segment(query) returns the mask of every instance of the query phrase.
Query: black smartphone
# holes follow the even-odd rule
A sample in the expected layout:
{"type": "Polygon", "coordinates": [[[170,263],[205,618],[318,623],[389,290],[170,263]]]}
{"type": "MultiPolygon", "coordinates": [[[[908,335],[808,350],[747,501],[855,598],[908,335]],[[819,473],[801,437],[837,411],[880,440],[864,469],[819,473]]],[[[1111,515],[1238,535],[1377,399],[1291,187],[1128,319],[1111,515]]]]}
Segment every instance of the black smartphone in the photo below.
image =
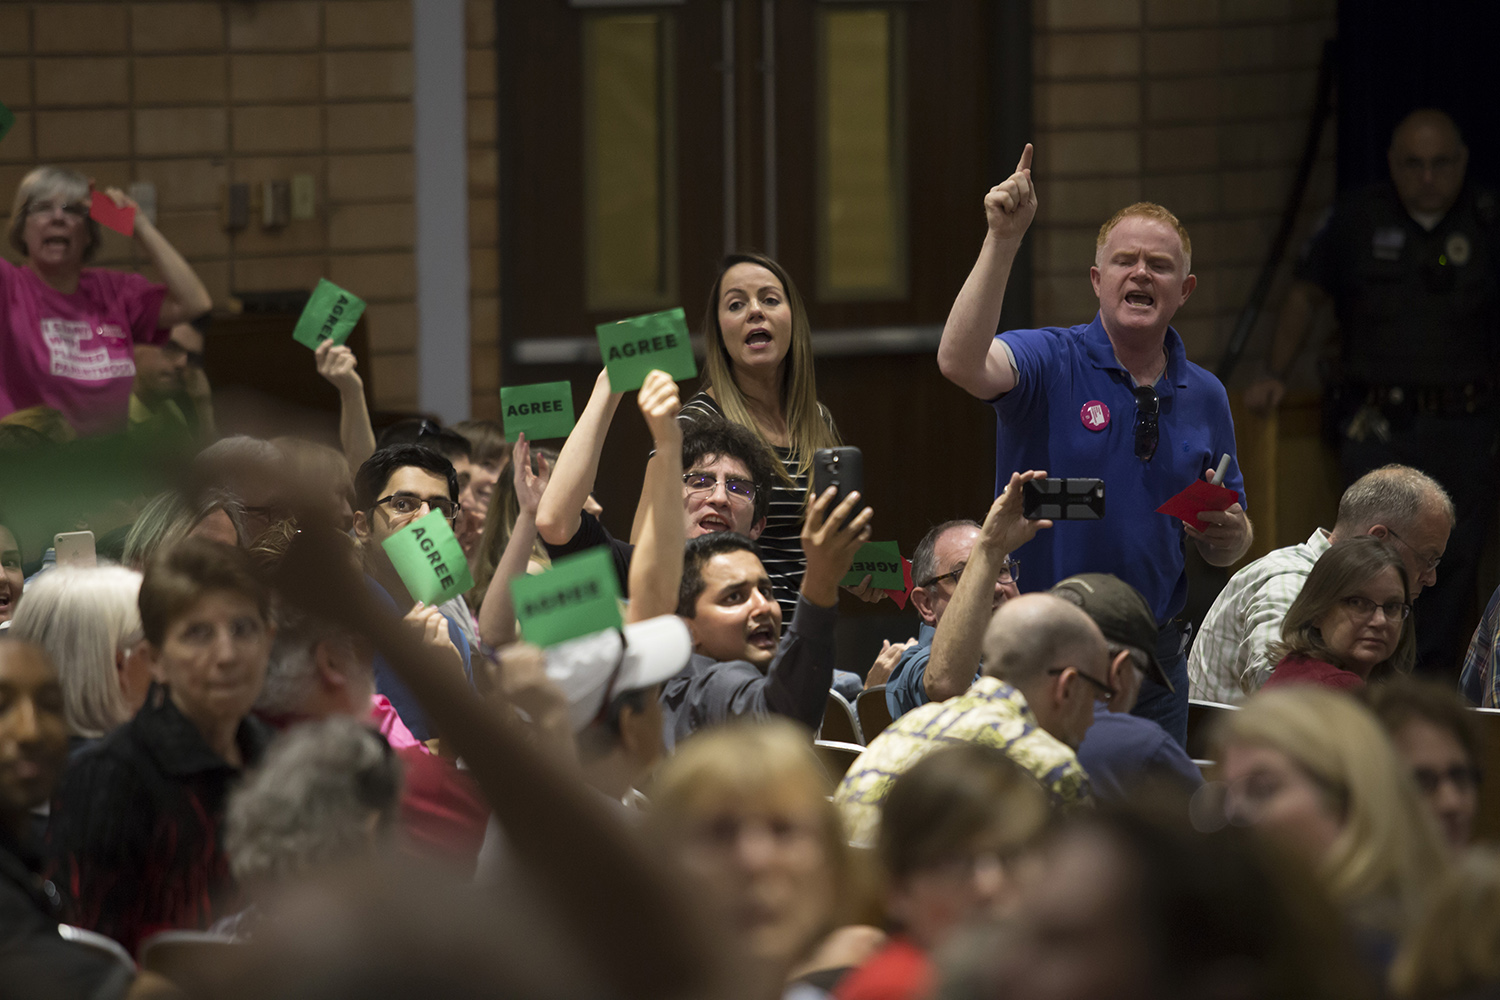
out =
{"type": "MultiPolygon", "coordinates": [[[[862,453],[857,447],[845,446],[814,451],[811,481],[811,496],[814,500],[831,486],[836,487],[838,492],[829,510],[836,508],[850,492],[863,491],[863,470],[862,453]]],[[[858,509],[850,514],[850,518],[857,514],[858,509]]]]}
{"type": "Polygon", "coordinates": [[[1105,517],[1105,485],[1102,480],[1090,478],[1054,479],[1031,479],[1023,484],[1023,515],[1029,519],[1072,520],[1097,520],[1105,517]]]}

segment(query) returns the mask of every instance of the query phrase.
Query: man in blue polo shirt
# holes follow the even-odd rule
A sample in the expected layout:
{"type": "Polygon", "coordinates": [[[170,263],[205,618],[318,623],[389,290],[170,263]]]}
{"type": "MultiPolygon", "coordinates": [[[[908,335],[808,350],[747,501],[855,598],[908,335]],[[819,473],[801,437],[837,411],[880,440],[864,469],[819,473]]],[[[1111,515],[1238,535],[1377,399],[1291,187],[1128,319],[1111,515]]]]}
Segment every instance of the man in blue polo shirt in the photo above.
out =
{"type": "Polygon", "coordinates": [[[1180,742],[1185,742],[1187,684],[1183,629],[1176,620],[1186,601],[1185,545],[1191,537],[1208,563],[1227,567],[1248,551],[1253,530],[1241,504],[1199,516],[1208,527],[1201,531],[1155,510],[1199,476],[1210,475],[1223,453],[1232,457],[1224,485],[1244,495],[1228,401],[1223,386],[1210,374],[1187,360],[1181,338],[1168,324],[1195,287],[1189,238],[1175,216],[1157,204],[1139,203],[1121,210],[1101,228],[1090,279],[1101,308],[1091,324],[996,333],[1010,268],[1037,206],[1028,144],[1013,175],[985,196],[988,231],[979,256],[948,317],[937,358],[946,378],[993,406],[998,417],[996,483],[1008,480],[1013,470],[1047,469],[1051,478],[1097,477],[1106,483],[1108,503],[1105,520],[1068,522],[1041,534],[1015,554],[1028,566],[1027,589],[1044,589],[1080,571],[1112,573],[1136,587],[1151,606],[1159,627],[1156,655],[1172,688],[1148,679],[1134,713],[1157,721],[1180,742]]]}

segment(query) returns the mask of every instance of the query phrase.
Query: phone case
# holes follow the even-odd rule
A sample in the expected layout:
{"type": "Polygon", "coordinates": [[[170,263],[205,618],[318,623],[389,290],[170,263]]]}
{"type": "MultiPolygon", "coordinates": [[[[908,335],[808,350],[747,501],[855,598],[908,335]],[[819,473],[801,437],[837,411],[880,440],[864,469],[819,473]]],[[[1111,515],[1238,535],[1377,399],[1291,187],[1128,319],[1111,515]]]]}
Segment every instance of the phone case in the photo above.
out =
{"type": "Polygon", "coordinates": [[[830,485],[836,487],[838,491],[830,510],[837,506],[850,492],[863,491],[862,453],[857,447],[845,446],[828,449],[819,449],[814,453],[811,483],[812,497],[820,496],[830,485]]]}
{"type": "Polygon", "coordinates": [[[1069,520],[1097,520],[1105,517],[1105,485],[1102,480],[1089,478],[1045,479],[1031,480],[1023,484],[1023,515],[1030,519],[1069,520]]]}

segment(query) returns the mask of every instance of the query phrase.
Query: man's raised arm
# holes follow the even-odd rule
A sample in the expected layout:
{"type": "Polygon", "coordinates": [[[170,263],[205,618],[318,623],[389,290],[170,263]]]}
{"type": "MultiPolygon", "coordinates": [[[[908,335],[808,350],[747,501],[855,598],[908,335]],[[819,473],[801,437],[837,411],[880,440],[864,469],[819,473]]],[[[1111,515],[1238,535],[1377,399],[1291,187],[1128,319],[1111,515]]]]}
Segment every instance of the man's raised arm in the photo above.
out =
{"type": "Polygon", "coordinates": [[[993,613],[994,590],[1007,555],[1031,539],[1039,529],[1051,527],[1049,520],[1028,520],[1023,516],[1022,483],[1047,475],[1043,472],[1030,471],[1013,474],[1007,487],[992,504],[948,606],[934,634],[931,651],[923,677],[924,690],[932,703],[947,700],[968,690],[980,665],[983,637],[993,613]]]}
{"type": "Polygon", "coordinates": [[[601,371],[589,400],[559,453],[548,487],[537,510],[536,527],[543,541],[554,546],[566,545],[579,530],[584,503],[593,489],[608,428],[623,394],[612,393],[606,371],[601,371]]]}
{"type": "Polygon", "coordinates": [[[1016,376],[1004,347],[995,336],[1010,272],[1023,237],[1036,213],[1037,201],[1031,178],[1032,145],[1027,143],[1013,175],[989,191],[984,200],[988,230],[978,259],[957,297],[946,322],[938,351],[939,368],[945,377],[977,398],[990,400],[1016,387],[1016,376]]]}

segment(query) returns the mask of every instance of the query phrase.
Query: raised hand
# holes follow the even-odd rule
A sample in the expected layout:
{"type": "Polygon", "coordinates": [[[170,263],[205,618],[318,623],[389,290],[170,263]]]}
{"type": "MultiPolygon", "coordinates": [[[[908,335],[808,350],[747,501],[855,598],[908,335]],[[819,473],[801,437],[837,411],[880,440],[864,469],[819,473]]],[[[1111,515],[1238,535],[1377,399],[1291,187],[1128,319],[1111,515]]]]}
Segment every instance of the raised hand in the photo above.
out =
{"type": "Polygon", "coordinates": [[[362,379],[357,371],[357,360],[352,350],[345,345],[337,345],[331,340],[324,340],[315,351],[315,361],[318,373],[341,392],[363,393],[362,379]]]}
{"type": "Polygon", "coordinates": [[[1005,489],[993,503],[981,527],[979,543],[1003,555],[1012,552],[1032,539],[1039,529],[1052,527],[1052,521],[1044,519],[1028,519],[1024,517],[1023,484],[1034,479],[1045,478],[1046,472],[1033,470],[1013,474],[1005,489]]]}
{"type": "Polygon", "coordinates": [[[805,520],[801,536],[802,547],[806,555],[806,568],[801,593],[811,602],[826,607],[833,606],[837,600],[839,581],[848,573],[858,549],[870,536],[871,508],[866,507],[854,515],[861,502],[860,492],[852,492],[830,512],[838,488],[830,486],[811,505],[805,520]]]}
{"type": "Polygon", "coordinates": [[[530,444],[523,433],[518,436],[512,455],[512,463],[514,471],[514,484],[520,511],[534,518],[551,476],[551,468],[544,454],[537,454],[535,473],[532,469],[530,444]]]}
{"type": "Polygon", "coordinates": [[[986,194],[984,204],[990,234],[996,241],[1019,242],[1034,218],[1037,207],[1037,199],[1031,176],[1033,148],[1029,142],[1023,151],[1013,174],[986,194]]]}
{"type": "Polygon", "coordinates": [[[677,440],[681,433],[676,417],[681,407],[678,386],[671,376],[661,370],[652,370],[647,376],[638,393],[638,405],[656,442],[677,440]]]}

